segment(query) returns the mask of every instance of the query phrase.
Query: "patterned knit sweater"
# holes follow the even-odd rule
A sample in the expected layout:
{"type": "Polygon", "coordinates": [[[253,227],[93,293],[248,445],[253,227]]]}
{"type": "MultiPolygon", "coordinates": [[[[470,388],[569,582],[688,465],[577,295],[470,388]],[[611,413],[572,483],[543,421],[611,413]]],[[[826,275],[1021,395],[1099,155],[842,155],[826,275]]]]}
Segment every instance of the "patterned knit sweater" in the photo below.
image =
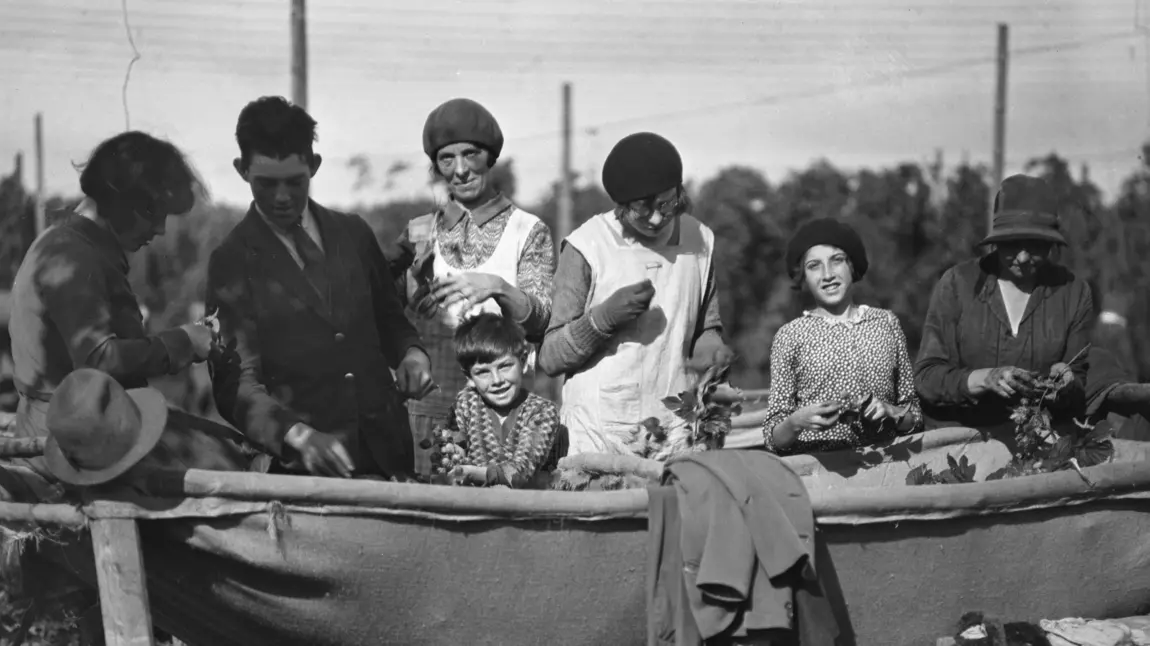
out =
{"type": "Polygon", "coordinates": [[[447,422],[448,431],[463,437],[466,454],[465,464],[487,467],[487,485],[501,484],[516,488],[527,487],[538,472],[554,470],[557,466],[559,445],[557,441],[559,426],[559,415],[556,403],[529,392],[520,404],[515,407],[501,424],[495,412],[489,408],[474,388],[468,386],[459,392],[447,422]]]}

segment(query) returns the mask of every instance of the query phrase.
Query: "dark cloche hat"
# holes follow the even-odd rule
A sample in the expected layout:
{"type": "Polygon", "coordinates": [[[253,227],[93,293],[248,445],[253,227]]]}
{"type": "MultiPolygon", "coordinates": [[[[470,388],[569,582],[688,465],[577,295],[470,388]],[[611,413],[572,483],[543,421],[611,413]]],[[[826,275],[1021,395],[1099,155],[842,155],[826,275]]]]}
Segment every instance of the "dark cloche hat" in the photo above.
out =
{"type": "Polygon", "coordinates": [[[679,153],[670,141],[654,133],[640,132],[625,137],[616,144],[608,155],[602,170],[602,181],[604,189],[616,204],[624,204],[652,197],[682,184],[683,176],[683,165],[679,153]]]}
{"type": "Polygon", "coordinates": [[[456,98],[443,103],[432,111],[427,118],[423,132],[423,149],[432,162],[440,149],[450,144],[464,142],[473,143],[486,149],[495,158],[499,158],[504,142],[504,137],[498,123],[489,111],[477,102],[464,98],[456,98]]]}

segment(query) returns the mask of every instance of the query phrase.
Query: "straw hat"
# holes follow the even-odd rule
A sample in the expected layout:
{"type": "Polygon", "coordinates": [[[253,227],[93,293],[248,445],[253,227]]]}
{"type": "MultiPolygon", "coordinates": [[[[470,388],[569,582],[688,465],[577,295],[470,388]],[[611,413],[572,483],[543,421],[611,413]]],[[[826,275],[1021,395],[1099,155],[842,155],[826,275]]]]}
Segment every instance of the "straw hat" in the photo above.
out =
{"type": "Polygon", "coordinates": [[[46,464],[50,472],[62,482],[77,485],[95,485],[110,481],[127,471],[154,448],[165,429],[168,413],[166,401],[160,392],[150,388],[126,390],[108,374],[97,370],[84,368],[74,371],[65,378],[53,394],[46,417],[49,434],[45,449],[46,464]]]}
{"type": "Polygon", "coordinates": [[[990,234],[981,241],[981,245],[1013,240],[1034,240],[1063,245],[1067,244],[1060,230],[1056,197],[1053,190],[1044,179],[1022,175],[1014,175],[1003,180],[994,201],[993,221],[990,234]]]}

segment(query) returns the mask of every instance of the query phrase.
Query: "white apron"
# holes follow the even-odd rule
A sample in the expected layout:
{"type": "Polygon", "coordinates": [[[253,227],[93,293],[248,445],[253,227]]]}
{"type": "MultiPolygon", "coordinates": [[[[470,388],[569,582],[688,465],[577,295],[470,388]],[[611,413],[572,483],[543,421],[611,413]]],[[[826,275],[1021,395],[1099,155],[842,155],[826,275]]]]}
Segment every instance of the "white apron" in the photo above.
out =
{"type": "Polygon", "coordinates": [[[563,388],[561,417],[570,437],[569,454],[596,452],[609,453],[631,453],[624,444],[633,438],[636,426],[649,417],[657,417],[666,429],[681,422],[661,401],[666,397],[679,394],[693,382],[686,368],[703,301],[712,259],[714,237],[712,231],[690,215],[681,216],[679,244],[647,246],[623,237],[622,229],[613,211],[593,217],[568,237],[566,241],[581,253],[591,269],[592,283],[585,311],[601,303],[618,289],[650,278],[656,290],[649,310],[618,333],[581,371],[567,378],[563,388]]]}
{"type": "MultiPolygon", "coordinates": [[[[519,262],[531,232],[540,221],[537,217],[512,206],[512,211],[502,235],[494,251],[484,262],[474,268],[465,270],[452,267],[444,258],[436,232],[438,227],[433,226],[432,231],[434,249],[433,270],[435,278],[440,279],[464,273],[484,273],[498,276],[512,286],[518,288],[517,281],[519,262]]],[[[502,314],[502,310],[492,297],[481,302],[473,304],[465,311],[463,301],[458,301],[448,308],[440,308],[435,316],[452,331],[463,321],[483,313],[502,314]]],[[[532,373],[536,360],[537,353],[533,348],[524,366],[525,372],[532,373]]]]}

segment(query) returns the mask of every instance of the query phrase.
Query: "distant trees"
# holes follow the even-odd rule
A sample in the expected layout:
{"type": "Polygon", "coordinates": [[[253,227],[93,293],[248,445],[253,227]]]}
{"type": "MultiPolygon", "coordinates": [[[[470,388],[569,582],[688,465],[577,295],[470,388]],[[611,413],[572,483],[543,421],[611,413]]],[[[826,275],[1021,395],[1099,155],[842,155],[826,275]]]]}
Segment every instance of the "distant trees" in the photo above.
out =
{"type": "MultiPolygon", "coordinates": [[[[714,229],[718,248],[716,268],[726,335],[741,357],[736,377],[743,385],[760,386],[767,382],[771,341],[778,328],[808,306],[790,286],[784,261],[786,241],[803,222],[816,217],[839,217],[855,225],[867,244],[872,266],[858,294],[864,302],[894,310],[902,322],[913,352],[917,347],[931,289],[944,269],[972,256],[985,232],[992,191],[987,170],[981,166],[908,163],[886,168],[845,171],[824,160],[772,182],[754,167],[728,166],[692,189],[695,215],[714,229]]],[[[1094,284],[1099,305],[1129,318],[1140,377],[1150,380],[1150,321],[1150,266],[1143,260],[1150,257],[1150,167],[1144,166],[1128,176],[1112,203],[1107,204],[1084,168],[1077,173],[1054,152],[1031,161],[1026,172],[1048,178],[1062,197],[1064,232],[1071,244],[1062,260],[1094,284]]],[[[236,208],[203,204],[186,216],[169,221],[168,234],[138,254],[132,264],[143,263],[143,270],[135,272],[137,288],[157,327],[182,323],[189,315],[191,306],[202,299],[208,255],[244,213],[236,208]]],[[[6,289],[31,238],[32,201],[15,175],[0,179],[0,289],[6,289]]],[[[369,222],[387,254],[410,219],[436,208],[432,199],[407,199],[361,207],[356,210],[369,222]]],[[[514,162],[509,157],[496,165],[497,183],[525,209],[557,228],[558,182],[534,204],[517,195],[514,162]]],[[[614,206],[596,182],[576,175],[573,193],[576,225],[614,206]]],[[[419,167],[388,168],[388,180],[401,172],[425,172],[419,167]]],[[[370,166],[360,162],[361,181],[370,181],[370,166]]],[[[52,207],[69,206],[73,203],[57,199],[52,207]]]]}

